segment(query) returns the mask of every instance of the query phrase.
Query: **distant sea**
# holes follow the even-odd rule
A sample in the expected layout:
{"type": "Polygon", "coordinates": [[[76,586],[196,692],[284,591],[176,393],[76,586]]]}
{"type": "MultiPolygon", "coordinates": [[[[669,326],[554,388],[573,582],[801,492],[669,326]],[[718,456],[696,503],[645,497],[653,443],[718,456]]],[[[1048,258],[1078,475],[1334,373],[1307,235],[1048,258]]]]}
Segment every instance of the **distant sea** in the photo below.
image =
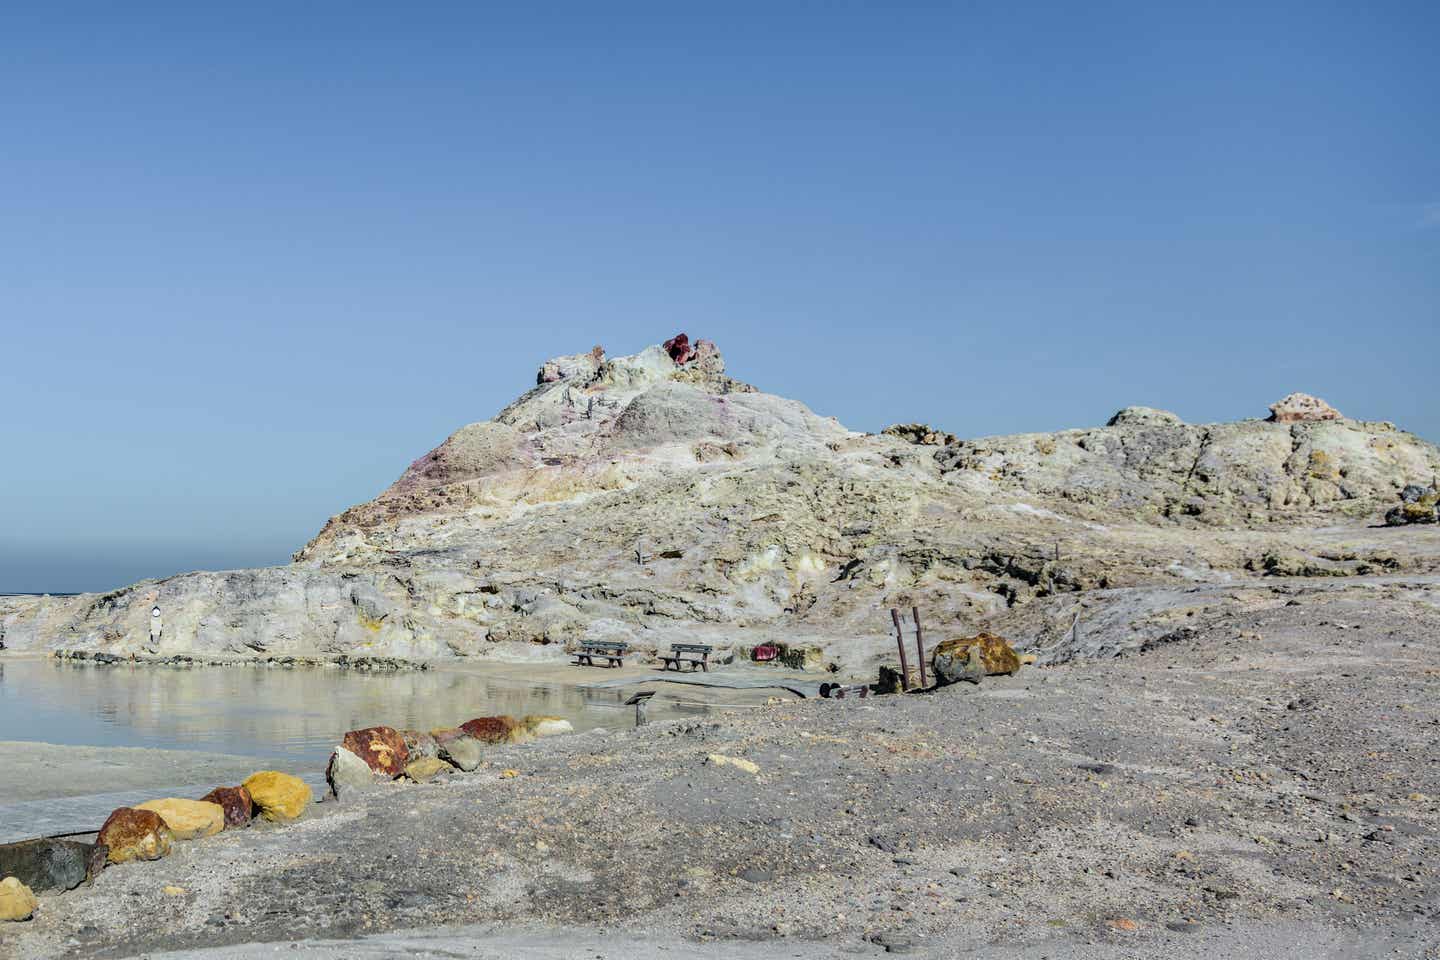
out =
{"type": "Polygon", "coordinates": [[[0,592],[0,597],[48,596],[59,597],[67,597],[81,595],[77,592],[50,592],[46,593],[36,592],[22,592],[18,593],[0,592]]]}

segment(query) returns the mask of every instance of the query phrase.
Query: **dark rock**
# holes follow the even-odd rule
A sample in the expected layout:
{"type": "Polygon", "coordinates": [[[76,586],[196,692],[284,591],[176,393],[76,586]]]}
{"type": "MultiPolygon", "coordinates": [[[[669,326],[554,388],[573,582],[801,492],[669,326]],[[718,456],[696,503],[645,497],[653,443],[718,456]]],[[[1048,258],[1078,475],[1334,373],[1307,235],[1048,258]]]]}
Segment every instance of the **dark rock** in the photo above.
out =
{"type": "Polygon", "coordinates": [[[663,348],[677,365],[683,365],[695,358],[696,354],[690,343],[687,333],[682,332],[662,344],[663,348]]]}
{"type": "Polygon", "coordinates": [[[51,891],[68,891],[94,878],[104,867],[109,851],[104,845],[57,839],[37,839],[0,845],[0,876],[14,876],[36,893],[51,891]]]}
{"type": "Polygon", "coordinates": [[[1112,764],[1101,762],[1081,764],[1077,768],[1083,770],[1099,775],[1106,775],[1116,773],[1118,768],[1112,764]]]}
{"type": "Polygon", "coordinates": [[[250,822],[254,815],[253,800],[244,786],[215,788],[200,800],[220,805],[224,811],[226,829],[244,826],[250,822]]]}

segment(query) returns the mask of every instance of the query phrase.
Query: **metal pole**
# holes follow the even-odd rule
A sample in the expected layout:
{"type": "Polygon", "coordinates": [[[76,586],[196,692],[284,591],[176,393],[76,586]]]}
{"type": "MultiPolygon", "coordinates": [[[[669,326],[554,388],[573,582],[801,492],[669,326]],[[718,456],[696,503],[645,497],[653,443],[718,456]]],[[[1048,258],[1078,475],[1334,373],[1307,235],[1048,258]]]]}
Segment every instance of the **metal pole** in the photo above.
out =
{"type": "Polygon", "coordinates": [[[920,682],[922,689],[929,687],[926,669],[922,630],[917,607],[912,607],[912,615],[914,620],[917,649],[917,654],[919,662],[920,682]]]}
{"type": "Polygon", "coordinates": [[[897,644],[901,669],[901,681],[902,691],[908,692],[909,688],[908,667],[905,648],[905,643],[898,609],[892,607],[891,611],[897,637],[897,644]]]}

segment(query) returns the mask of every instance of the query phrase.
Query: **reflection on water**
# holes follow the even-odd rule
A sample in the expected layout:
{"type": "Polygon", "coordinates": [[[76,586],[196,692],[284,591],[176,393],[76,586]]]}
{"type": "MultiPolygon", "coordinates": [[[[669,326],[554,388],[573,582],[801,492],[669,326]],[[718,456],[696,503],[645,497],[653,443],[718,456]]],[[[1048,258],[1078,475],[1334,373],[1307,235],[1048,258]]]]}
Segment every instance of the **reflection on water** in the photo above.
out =
{"type": "Polygon", "coordinates": [[[627,728],[633,724],[633,710],[622,705],[630,691],[585,689],[563,684],[539,684],[457,670],[374,674],[322,668],[274,669],[245,667],[183,668],[84,665],[46,660],[19,660],[0,664],[0,740],[30,740],[65,744],[192,749],[295,761],[323,762],[346,730],[378,724],[425,730],[457,724],[475,716],[545,714],[568,718],[578,731],[598,727],[627,728]]]}

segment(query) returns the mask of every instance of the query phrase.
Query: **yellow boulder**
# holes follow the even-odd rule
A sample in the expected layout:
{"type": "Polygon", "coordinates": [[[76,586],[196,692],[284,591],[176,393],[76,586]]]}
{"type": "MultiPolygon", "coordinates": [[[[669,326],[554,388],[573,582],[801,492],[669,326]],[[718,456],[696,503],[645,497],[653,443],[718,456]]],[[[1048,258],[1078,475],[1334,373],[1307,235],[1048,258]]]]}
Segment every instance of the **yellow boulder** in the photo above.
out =
{"type": "Polygon", "coordinates": [[[6,877],[0,883],[0,922],[9,921],[21,921],[29,919],[38,907],[38,901],[33,892],[18,879],[14,877],[6,877]]]}
{"type": "Polygon", "coordinates": [[[407,764],[404,770],[404,775],[418,783],[428,782],[441,774],[455,769],[450,763],[433,757],[422,757],[407,764]]]}
{"type": "Polygon", "coordinates": [[[225,820],[224,808],[215,803],[177,798],[166,798],[137,804],[135,809],[148,810],[158,814],[177,840],[187,840],[216,835],[224,828],[225,820]]]}
{"type": "Polygon", "coordinates": [[[312,799],[312,792],[309,786],[297,777],[274,771],[263,771],[253,774],[242,783],[250,794],[253,802],[266,820],[283,822],[296,819],[301,816],[312,799]]]}
{"type": "Polygon", "coordinates": [[[1016,673],[1021,667],[1020,658],[1008,642],[999,636],[983,632],[974,636],[949,639],[939,644],[934,650],[932,662],[933,671],[939,683],[952,683],[962,680],[977,682],[984,676],[1016,673]]]}

